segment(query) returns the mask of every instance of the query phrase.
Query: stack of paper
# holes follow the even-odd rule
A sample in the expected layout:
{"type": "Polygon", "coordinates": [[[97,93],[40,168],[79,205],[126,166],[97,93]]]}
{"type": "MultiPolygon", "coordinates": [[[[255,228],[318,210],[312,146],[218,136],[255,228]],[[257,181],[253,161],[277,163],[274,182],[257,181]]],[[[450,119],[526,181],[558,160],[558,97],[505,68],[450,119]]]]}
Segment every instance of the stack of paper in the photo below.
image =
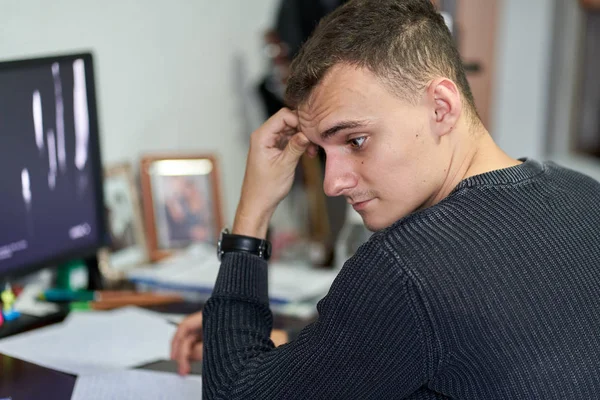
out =
{"type": "Polygon", "coordinates": [[[140,399],[151,400],[169,400],[173,399],[184,400],[201,400],[202,390],[201,378],[196,376],[182,377],[174,374],[151,371],[137,370],[102,373],[88,376],[81,376],[77,379],[71,400],[103,400],[107,399],[122,400],[136,400],[140,399]]]}
{"type": "Polygon", "coordinates": [[[63,323],[0,340],[0,352],[5,354],[56,370],[72,374],[78,375],[72,397],[73,400],[127,399],[201,399],[202,390],[201,377],[196,376],[182,377],[172,373],[127,369],[158,360],[169,359],[170,342],[175,331],[175,326],[156,313],[138,308],[131,307],[110,311],[72,312],[63,323]]]}
{"type": "MultiPolygon", "coordinates": [[[[203,247],[177,255],[156,265],[129,270],[127,276],[132,282],[140,284],[142,288],[171,290],[196,292],[202,294],[204,299],[209,297],[217,277],[220,265],[216,258],[214,249],[210,248],[210,251],[203,247]]],[[[337,270],[326,270],[316,269],[305,263],[282,263],[272,262],[269,267],[269,295],[272,305],[281,305],[319,299],[325,295],[329,289],[338,272],[337,270]]]]}

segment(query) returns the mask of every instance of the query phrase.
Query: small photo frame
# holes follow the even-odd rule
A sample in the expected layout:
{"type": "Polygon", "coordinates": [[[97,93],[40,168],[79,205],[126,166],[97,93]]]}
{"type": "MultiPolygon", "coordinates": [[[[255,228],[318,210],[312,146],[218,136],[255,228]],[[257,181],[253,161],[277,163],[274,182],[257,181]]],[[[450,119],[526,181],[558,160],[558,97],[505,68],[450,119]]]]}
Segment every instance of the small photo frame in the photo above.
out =
{"type": "Polygon", "coordinates": [[[142,220],[138,191],[135,184],[131,165],[127,163],[106,167],[104,174],[104,200],[108,231],[110,238],[110,245],[109,266],[113,271],[121,272],[144,263],[148,262],[148,255],[142,220]]]}
{"type": "Polygon", "coordinates": [[[188,156],[144,156],[140,165],[144,213],[146,221],[146,235],[150,257],[154,261],[166,257],[175,250],[182,249],[196,242],[216,244],[223,222],[220,193],[218,164],[214,155],[192,155],[188,156]]]}

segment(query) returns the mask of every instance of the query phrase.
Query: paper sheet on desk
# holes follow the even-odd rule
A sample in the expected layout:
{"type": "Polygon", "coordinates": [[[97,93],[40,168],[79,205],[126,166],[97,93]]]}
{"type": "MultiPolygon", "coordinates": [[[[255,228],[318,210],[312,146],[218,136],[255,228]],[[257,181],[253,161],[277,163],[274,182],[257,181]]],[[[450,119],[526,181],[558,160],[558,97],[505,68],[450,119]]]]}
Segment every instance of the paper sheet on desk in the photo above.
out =
{"type": "Polygon", "coordinates": [[[202,382],[200,377],[195,376],[181,377],[176,374],[141,370],[126,370],[101,374],[78,377],[74,389],[71,400],[102,400],[106,399],[123,400],[136,400],[140,399],[151,400],[169,400],[174,399],[189,400],[200,400],[202,395],[202,382]]]}
{"type": "MultiPolygon", "coordinates": [[[[133,269],[128,272],[128,278],[134,282],[167,289],[189,291],[196,291],[205,293],[208,298],[216,280],[220,265],[212,253],[210,257],[180,256],[175,259],[155,266],[133,269]]],[[[281,304],[299,302],[322,297],[326,294],[336,276],[338,271],[332,270],[317,270],[305,264],[287,264],[274,262],[269,265],[269,296],[272,303],[281,304]]]]}
{"type": "Polygon", "coordinates": [[[152,312],[132,307],[109,311],[83,312],[71,313],[64,323],[28,332],[0,340],[0,352],[27,361],[53,369],[77,375],[95,373],[109,370],[129,368],[152,361],[169,358],[170,341],[177,328],[152,312]]]}

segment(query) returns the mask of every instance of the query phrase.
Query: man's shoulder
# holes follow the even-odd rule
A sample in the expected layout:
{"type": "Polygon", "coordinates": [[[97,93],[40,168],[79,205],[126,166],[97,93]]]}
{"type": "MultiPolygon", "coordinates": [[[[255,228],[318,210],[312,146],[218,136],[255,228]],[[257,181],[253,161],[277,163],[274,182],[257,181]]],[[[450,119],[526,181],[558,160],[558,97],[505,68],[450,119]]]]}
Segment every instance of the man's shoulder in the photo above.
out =
{"type": "MultiPolygon", "coordinates": [[[[483,252],[503,246],[505,240],[526,236],[528,223],[539,216],[538,229],[542,229],[545,223],[542,217],[552,213],[566,215],[577,215],[581,209],[589,209],[589,202],[600,202],[600,183],[586,175],[550,162],[539,163],[530,161],[528,167],[531,171],[522,175],[494,176],[490,179],[475,179],[462,185],[455,192],[434,206],[417,211],[397,221],[388,227],[373,234],[370,240],[370,248],[378,247],[397,263],[409,266],[421,264],[426,260],[428,265],[446,262],[450,252],[457,253],[483,252]],[[490,242],[488,238],[497,236],[502,231],[499,241],[490,242]]],[[[600,220],[600,210],[593,215],[600,220]]]]}
{"type": "Polygon", "coordinates": [[[409,266],[413,264],[415,260],[415,249],[419,248],[418,243],[420,240],[416,237],[412,237],[412,234],[419,230],[420,221],[423,216],[415,215],[401,219],[385,229],[375,232],[366,244],[368,248],[374,249],[392,260],[394,264],[401,266],[409,266]]]}
{"type": "Polygon", "coordinates": [[[560,183],[572,187],[573,189],[586,190],[591,188],[600,191],[600,183],[592,177],[586,174],[564,166],[551,161],[543,163],[548,172],[548,176],[560,183]]]}

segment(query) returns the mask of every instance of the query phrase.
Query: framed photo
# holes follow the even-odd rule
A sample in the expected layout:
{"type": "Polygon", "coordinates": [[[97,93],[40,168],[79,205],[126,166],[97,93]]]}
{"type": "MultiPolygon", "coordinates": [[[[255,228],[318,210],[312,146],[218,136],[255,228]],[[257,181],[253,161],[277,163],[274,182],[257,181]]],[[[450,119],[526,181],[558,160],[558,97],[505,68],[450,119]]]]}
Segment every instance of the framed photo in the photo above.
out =
{"type": "Polygon", "coordinates": [[[600,0],[580,0],[581,4],[586,8],[591,9],[589,10],[600,9],[600,0]]]}
{"type": "Polygon", "coordinates": [[[131,165],[124,163],[105,168],[104,177],[104,199],[108,230],[110,237],[110,248],[109,263],[111,269],[120,272],[137,265],[143,264],[148,261],[148,255],[141,214],[138,192],[134,180],[131,165]]]}
{"type": "Polygon", "coordinates": [[[142,159],[140,167],[144,210],[146,222],[146,236],[151,260],[158,260],[170,254],[175,250],[184,248],[195,242],[204,242],[216,244],[223,222],[221,207],[218,164],[214,155],[191,155],[189,156],[147,156],[142,159]]]}

